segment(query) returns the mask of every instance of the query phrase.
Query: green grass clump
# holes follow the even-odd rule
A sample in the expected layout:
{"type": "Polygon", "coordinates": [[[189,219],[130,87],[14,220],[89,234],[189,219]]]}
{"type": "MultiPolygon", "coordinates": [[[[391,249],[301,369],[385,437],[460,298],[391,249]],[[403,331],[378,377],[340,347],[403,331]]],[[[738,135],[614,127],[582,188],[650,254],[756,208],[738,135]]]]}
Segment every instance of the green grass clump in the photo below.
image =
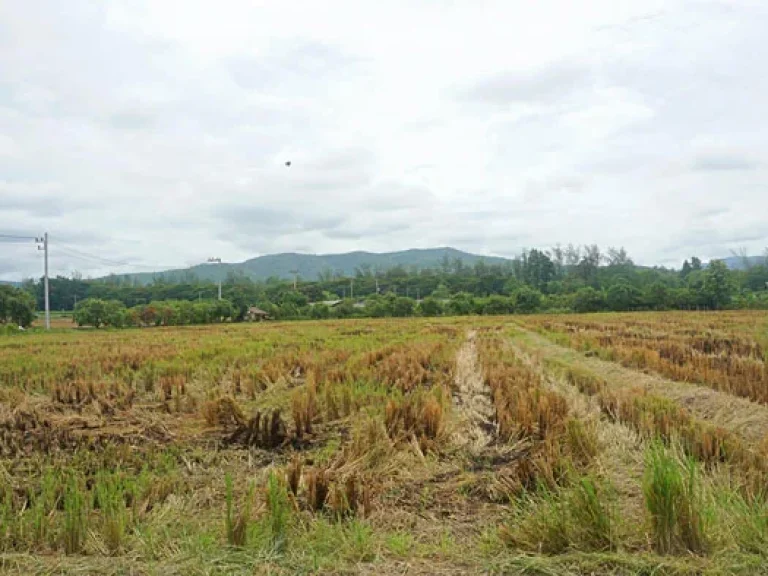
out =
{"type": "Polygon", "coordinates": [[[225,528],[228,545],[241,547],[246,545],[247,543],[251,525],[254,496],[254,487],[253,483],[249,483],[247,492],[241,505],[235,512],[233,482],[231,475],[227,474],[225,477],[225,495],[226,505],[225,528]]]}
{"type": "Polygon", "coordinates": [[[643,489],[646,507],[650,515],[654,549],[659,553],[666,554],[683,551],[699,553],[705,550],[704,518],[702,513],[703,501],[696,463],[692,460],[682,463],[667,449],[660,444],[654,444],[649,450],[643,482],[643,489]]]}
{"type": "Polygon", "coordinates": [[[88,514],[86,493],[77,477],[72,474],[67,481],[64,494],[64,517],[62,537],[63,548],[67,555],[81,553],[87,532],[88,524],[88,514]]]}
{"type": "Polygon", "coordinates": [[[272,544],[276,550],[281,551],[286,547],[288,538],[288,533],[291,514],[291,504],[286,487],[279,476],[273,472],[269,477],[266,491],[267,509],[266,523],[268,527],[272,544]]]}
{"type": "Polygon", "coordinates": [[[124,486],[121,478],[115,474],[102,473],[97,476],[93,491],[94,495],[94,504],[101,512],[102,536],[111,554],[117,554],[123,549],[129,525],[129,519],[126,507],[124,486]]]}
{"type": "Polygon", "coordinates": [[[506,544],[520,550],[548,554],[560,554],[570,550],[589,552],[611,551],[617,548],[616,528],[617,520],[610,488],[589,476],[585,476],[577,480],[568,488],[525,496],[520,502],[520,506],[511,522],[501,528],[500,536],[506,544]]]}

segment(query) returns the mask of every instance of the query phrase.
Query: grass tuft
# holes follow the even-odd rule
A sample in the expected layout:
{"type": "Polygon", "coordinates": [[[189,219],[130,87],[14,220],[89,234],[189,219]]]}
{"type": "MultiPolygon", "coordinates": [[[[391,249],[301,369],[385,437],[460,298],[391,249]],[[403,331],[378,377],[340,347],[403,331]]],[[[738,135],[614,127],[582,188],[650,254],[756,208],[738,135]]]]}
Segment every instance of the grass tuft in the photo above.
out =
{"type": "Polygon", "coordinates": [[[659,553],[666,554],[682,551],[697,553],[704,552],[705,542],[701,492],[695,462],[690,460],[683,465],[667,448],[656,442],[649,450],[647,458],[643,485],[646,507],[650,515],[654,549],[659,553]]]}

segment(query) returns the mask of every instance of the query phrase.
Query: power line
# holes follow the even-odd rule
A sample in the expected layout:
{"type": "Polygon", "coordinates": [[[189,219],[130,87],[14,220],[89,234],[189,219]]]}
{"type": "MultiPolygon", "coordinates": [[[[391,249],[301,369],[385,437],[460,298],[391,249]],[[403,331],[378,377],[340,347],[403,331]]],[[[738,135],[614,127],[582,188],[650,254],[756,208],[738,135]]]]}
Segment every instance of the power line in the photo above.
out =
{"type": "MultiPolygon", "coordinates": [[[[176,265],[150,265],[110,259],[63,244],[56,242],[54,249],[70,257],[85,262],[97,263],[108,266],[113,266],[139,268],[148,272],[161,272],[167,270],[173,271],[180,268],[176,265]]],[[[27,236],[16,234],[10,234],[0,233],[0,239],[27,241],[37,241],[42,242],[42,238],[34,236],[27,236]]]]}
{"type": "Polygon", "coordinates": [[[65,245],[57,244],[57,248],[61,249],[61,251],[70,256],[84,260],[90,260],[113,266],[124,266],[138,268],[142,268],[150,270],[163,269],[173,269],[175,266],[149,265],[129,262],[109,259],[65,245]]]}
{"type": "Polygon", "coordinates": [[[34,241],[38,238],[34,236],[10,235],[12,234],[0,234],[0,238],[19,240],[23,240],[34,241]]]}
{"type": "Polygon", "coordinates": [[[55,251],[62,253],[71,258],[74,258],[87,263],[93,264],[95,263],[102,264],[105,262],[83,255],[74,253],[69,251],[70,250],[63,249],[57,246],[55,251]]]}
{"type": "Polygon", "coordinates": [[[98,261],[106,264],[118,266],[127,266],[131,265],[130,263],[113,260],[105,258],[89,253],[76,249],[66,245],[58,244],[56,245],[66,253],[70,253],[70,255],[74,255],[98,261]]]}

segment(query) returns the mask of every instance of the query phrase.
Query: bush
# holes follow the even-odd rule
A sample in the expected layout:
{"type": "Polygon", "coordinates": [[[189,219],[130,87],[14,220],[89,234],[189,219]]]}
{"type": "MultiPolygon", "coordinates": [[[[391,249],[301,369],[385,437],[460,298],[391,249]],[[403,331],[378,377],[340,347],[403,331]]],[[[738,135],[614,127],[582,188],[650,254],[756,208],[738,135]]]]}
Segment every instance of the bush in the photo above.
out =
{"type": "Polygon", "coordinates": [[[498,315],[509,314],[514,311],[511,299],[497,295],[491,295],[488,299],[483,307],[482,312],[485,315],[498,315]]]}
{"type": "Polygon", "coordinates": [[[11,322],[18,326],[27,327],[32,323],[35,317],[35,300],[30,294],[21,289],[10,286],[0,285],[0,323],[11,322]]]}
{"type": "Polygon", "coordinates": [[[538,310],[541,304],[542,295],[539,291],[529,287],[523,286],[514,291],[511,298],[515,312],[520,313],[532,313],[538,310]]]}
{"type": "Polygon", "coordinates": [[[428,317],[438,316],[443,313],[443,309],[442,305],[439,300],[433,297],[426,297],[420,304],[420,311],[423,316],[430,316],[428,317]]]}
{"type": "Polygon", "coordinates": [[[598,291],[591,287],[586,287],[578,290],[573,299],[573,308],[575,312],[580,313],[597,312],[605,309],[605,301],[603,293],[598,291]]]}

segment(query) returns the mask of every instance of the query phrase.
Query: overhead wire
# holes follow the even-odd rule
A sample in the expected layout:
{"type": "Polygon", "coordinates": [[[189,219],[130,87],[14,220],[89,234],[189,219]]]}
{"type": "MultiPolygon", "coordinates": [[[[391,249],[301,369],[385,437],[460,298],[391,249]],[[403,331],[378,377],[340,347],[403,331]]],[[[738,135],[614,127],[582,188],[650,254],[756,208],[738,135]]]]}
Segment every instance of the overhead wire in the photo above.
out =
{"type": "MultiPolygon", "coordinates": [[[[150,265],[110,259],[72,247],[72,246],[58,242],[50,243],[50,249],[54,252],[58,251],[68,256],[85,262],[98,263],[103,265],[123,267],[140,268],[149,271],[169,270],[179,267],[174,266],[150,265]]],[[[25,240],[34,241],[38,241],[39,237],[10,234],[0,234],[0,239],[25,240]]]]}
{"type": "Polygon", "coordinates": [[[23,240],[34,241],[38,240],[38,238],[33,236],[11,235],[12,234],[0,234],[0,238],[19,240],[23,240]]]}

